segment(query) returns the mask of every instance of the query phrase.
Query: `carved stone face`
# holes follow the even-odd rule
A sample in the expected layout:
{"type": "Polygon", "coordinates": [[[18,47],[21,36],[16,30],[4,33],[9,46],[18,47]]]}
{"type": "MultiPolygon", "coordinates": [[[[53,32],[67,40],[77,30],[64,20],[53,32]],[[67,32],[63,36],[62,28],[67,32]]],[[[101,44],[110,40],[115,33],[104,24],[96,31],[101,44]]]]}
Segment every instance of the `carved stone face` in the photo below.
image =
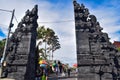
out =
{"type": "Polygon", "coordinates": [[[26,23],[29,22],[29,18],[30,20],[29,16],[26,16],[25,21],[26,23]]]}

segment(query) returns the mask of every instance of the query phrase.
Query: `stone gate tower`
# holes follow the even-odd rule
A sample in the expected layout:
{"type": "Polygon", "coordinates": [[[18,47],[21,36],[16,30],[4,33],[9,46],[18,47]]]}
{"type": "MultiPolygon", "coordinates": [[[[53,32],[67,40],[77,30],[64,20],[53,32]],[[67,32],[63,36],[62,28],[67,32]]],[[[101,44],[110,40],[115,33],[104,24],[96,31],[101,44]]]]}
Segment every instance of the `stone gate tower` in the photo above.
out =
{"type": "Polygon", "coordinates": [[[111,38],[109,38],[107,33],[103,33],[102,30],[103,29],[100,25],[95,16],[90,14],[88,9],[82,4],[79,4],[74,0],[73,5],[74,3],[74,7],[75,23],[76,38],[77,50],[77,54],[78,72],[78,80],[120,80],[120,67],[119,63],[120,59],[119,58],[119,54],[115,47],[109,40],[111,38]]]}
{"type": "Polygon", "coordinates": [[[13,78],[11,79],[20,80],[35,80],[36,68],[36,52],[35,54],[36,48],[36,42],[37,30],[36,30],[38,26],[37,22],[38,16],[38,7],[36,4],[35,7],[30,11],[31,10],[27,10],[25,15],[21,21],[18,25],[15,31],[10,38],[8,42],[8,46],[7,47],[5,60],[7,65],[5,66],[3,66],[2,77],[13,78]]]}

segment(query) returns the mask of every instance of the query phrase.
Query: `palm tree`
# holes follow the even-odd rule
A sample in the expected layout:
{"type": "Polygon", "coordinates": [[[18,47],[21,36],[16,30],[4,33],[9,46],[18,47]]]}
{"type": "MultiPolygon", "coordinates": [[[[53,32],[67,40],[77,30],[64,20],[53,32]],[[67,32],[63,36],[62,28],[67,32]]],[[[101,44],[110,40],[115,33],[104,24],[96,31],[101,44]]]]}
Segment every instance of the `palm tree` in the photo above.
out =
{"type": "MultiPolygon", "coordinates": [[[[39,46],[44,44],[44,48],[42,48],[42,53],[44,58],[47,59],[47,56],[51,56],[50,55],[50,51],[54,52],[57,48],[58,50],[58,44],[60,46],[58,39],[58,38],[55,34],[55,33],[52,29],[48,28],[43,27],[45,26],[40,26],[42,27],[39,27],[37,31],[38,35],[37,39],[39,40],[38,45],[39,46]],[[47,54],[48,52],[48,55],[47,54]]],[[[40,48],[40,50],[41,50],[41,49],[40,48]]]]}
{"type": "Polygon", "coordinates": [[[49,39],[48,45],[49,43],[50,47],[49,51],[51,51],[52,59],[53,61],[53,52],[56,50],[61,48],[60,45],[59,41],[57,40],[59,39],[58,36],[55,35],[53,36],[49,39]]]}

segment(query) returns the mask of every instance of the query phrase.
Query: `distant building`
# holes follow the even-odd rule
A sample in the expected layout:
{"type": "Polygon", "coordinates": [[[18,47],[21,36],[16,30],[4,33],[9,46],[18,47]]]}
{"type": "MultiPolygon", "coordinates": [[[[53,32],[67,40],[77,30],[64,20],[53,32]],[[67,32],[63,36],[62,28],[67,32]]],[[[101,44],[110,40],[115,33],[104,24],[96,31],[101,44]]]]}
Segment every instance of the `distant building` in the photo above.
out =
{"type": "Polygon", "coordinates": [[[120,48],[120,41],[114,41],[113,45],[114,44],[117,48],[120,48]]]}

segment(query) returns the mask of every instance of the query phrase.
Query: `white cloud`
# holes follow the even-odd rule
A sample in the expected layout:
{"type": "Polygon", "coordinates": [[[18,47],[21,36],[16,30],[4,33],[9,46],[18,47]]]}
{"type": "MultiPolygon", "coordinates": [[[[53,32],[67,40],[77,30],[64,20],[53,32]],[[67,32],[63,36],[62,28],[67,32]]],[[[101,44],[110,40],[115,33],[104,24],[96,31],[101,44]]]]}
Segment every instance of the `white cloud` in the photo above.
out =
{"type": "MultiPolygon", "coordinates": [[[[15,9],[15,15],[17,18],[19,22],[23,16],[24,15],[26,10],[29,9],[31,9],[34,5],[32,1],[33,0],[10,0],[12,1],[6,0],[1,0],[0,3],[0,8],[2,9],[9,10],[13,11],[11,10],[15,9]]],[[[1,27],[0,28],[2,29],[5,34],[6,32],[7,28],[8,30],[8,25],[9,25],[12,14],[13,13],[2,11],[0,11],[0,23],[1,27]],[[4,26],[5,25],[7,26],[4,26]]],[[[15,20],[16,19],[13,20],[14,26],[12,29],[13,32],[16,27],[17,23],[15,20]]]]}
{"type": "MultiPolygon", "coordinates": [[[[39,23],[39,25],[46,25],[44,26],[52,28],[55,32],[56,32],[60,39],[61,47],[61,49],[56,51],[55,51],[54,55],[55,53],[55,59],[59,59],[66,63],[75,63],[76,61],[75,44],[75,38],[74,23],[72,22],[66,22],[64,23],[51,23],[47,24],[43,23],[39,23]],[[68,61],[71,59],[73,61],[68,61]],[[63,57],[64,55],[64,59],[63,57]]],[[[60,4],[54,5],[45,1],[41,1],[38,3],[39,9],[39,17],[38,22],[47,22],[47,21],[49,22],[69,20],[72,19],[73,21],[73,12],[71,8],[72,8],[72,4],[71,7],[68,6],[63,9],[59,10],[58,8],[60,4]]],[[[17,16],[18,21],[20,21],[24,14],[27,9],[32,9],[35,3],[35,2],[27,0],[26,1],[24,0],[16,1],[18,0],[13,0],[11,1],[7,0],[3,0],[2,0],[0,4],[0,7],[3,9],[11,10],[15,8],[16,11],[15,12],[16,18],[17,16]],[[7,1],[7,3],[10,3],[8,4],[7,5],[8,6],[5,6],[7,1]]],[[[0,16],[0,23],[6,25],[8,25],[11,17],[11,16],[10,12],[9,15],[10,16],[4,17],[7,15],[0,16]],[[2,18],[7,20],[5,20],[3,21],[2,18]],[[9,17],[9,20],[8,18],[9,17]]],[[[6,30],[4,30],[4,28],[7,29],[7,28],[3,26],[3,27],[0,27],[1,28],[2,28],[2,29],[6,34],[6,30]]],[[[15,25],[16,27],[17,24],[15,20],[13,22],[15,25]]],[[[12,30],[16,28],[15,26],[13,29],[12,27],[12,30]]]]}
{"type": "MultiPolygon", "coordinates": [[[[59,59],[66,63],[72,63],[70,64],[76,63],[76,48],[75,44],[76,46],[75,39],[75,31],[74,22],[65,22],[63,23],[40,23],[40,25],[45,25],[47,27],[51,27],[57,34],[60,39],[61,49],[56,51],[55,52],[54,54],[55,58],[53,59],[59,59]]],[[[42,22],[54,22],[59,21],[70,20],[74,20],[74,16],[72,15],[74,15],[72,7],[72,4],[71,7],[66,6],[65,8],[60,10],[61,9],[55,8],[60,6],[55,6],[54,5],[55,9],[52,8],[51,10],[51,7],[53,7],[53,5],[49,5],[50,6],[46,6],[50,8],[47,8],[46,7],[41,9],[41,8],[39,9],[40,11],[39,17],[40,16],[38,23],[39,21],[42,22]],[[41,11],[42,10],[44,11],[41,11]]]]}

